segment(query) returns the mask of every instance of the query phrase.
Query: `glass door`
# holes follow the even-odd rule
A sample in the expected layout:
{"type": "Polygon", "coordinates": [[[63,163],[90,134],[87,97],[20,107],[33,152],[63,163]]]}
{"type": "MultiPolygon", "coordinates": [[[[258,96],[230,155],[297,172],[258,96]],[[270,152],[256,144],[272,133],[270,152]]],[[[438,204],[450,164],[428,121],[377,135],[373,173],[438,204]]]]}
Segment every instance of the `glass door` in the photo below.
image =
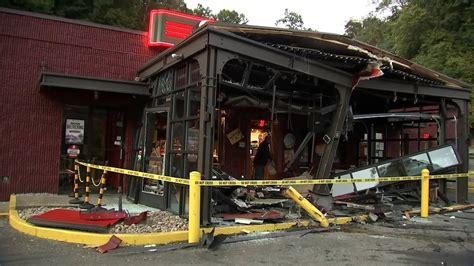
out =
{"type": "MultiPolygon", "coordinates": [[[[141,170],[150,173],[164,175],[165,156],[167,132],[168,132],[168,109],[155,109],[145,110],[144,120],[145,118],[143,146],[140,156],[140,162],[142,163],[141,170]]],[[[162,181],[147,179],[142,179],[140,198],[140,202],[149,206],[164,209],[166,208],[165,185],[162,181]]]]}

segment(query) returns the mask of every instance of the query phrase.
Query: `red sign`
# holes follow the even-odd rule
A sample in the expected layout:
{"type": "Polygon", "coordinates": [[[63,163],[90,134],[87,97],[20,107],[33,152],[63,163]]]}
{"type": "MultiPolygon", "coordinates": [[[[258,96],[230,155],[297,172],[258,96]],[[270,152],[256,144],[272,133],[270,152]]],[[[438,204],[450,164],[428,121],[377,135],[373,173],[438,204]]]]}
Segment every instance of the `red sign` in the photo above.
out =
{"type": "Polygon", "coordinates": [[[69,158],[75,158],[80,154],[80,150],[78,146],[76,145],[72,145],[68,146],[67,150],[67,154],[69,158]]]}
{"type": "Polygon", "coordinates": [[[428,133],[423,133],[422,135],[422,139],[429,139],[430,138],[430,134],[428,133]]]}
{"type": "Polygon", "coordinates": [[[159,9],[155,10],[151,10],[149,17],[148,45],[168,48],[173,46],[192,34],[193,31],[199,28],[201,22],[213,22],[215,21],[208,18],[196,16],[175,11],[163,9],[159,9]]]}

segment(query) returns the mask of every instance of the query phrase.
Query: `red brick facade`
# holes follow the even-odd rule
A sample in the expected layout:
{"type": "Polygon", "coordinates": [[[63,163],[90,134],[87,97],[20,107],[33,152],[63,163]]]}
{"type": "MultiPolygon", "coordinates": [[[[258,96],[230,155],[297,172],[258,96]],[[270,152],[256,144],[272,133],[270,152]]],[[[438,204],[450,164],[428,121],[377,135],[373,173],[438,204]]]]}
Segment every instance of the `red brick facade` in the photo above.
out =
{"type": "MultiPolygon", "coordinates": [[[[146,36],[144,32],[126,30],[105,26],[11,10],[0,9],[0,172],[0,177],[8,176],[9,180],[0,180],[0,200],[7,200],[10,193],[43,192],[57,193],[58,189],[58,174],[62,132],[62,115],[64,103],[45,93],[40,92],[39,79],[41,71],[123,80],[133,80],[137,69],[159,52],[155,49],[151,49],[146,46],[146,36]]],[[[131,146],[135,128],[130,122],[126,132],[127,145],[131,146]]],[[[127,119],[136,123],[135,116],[128,114],[127,119]]]]}

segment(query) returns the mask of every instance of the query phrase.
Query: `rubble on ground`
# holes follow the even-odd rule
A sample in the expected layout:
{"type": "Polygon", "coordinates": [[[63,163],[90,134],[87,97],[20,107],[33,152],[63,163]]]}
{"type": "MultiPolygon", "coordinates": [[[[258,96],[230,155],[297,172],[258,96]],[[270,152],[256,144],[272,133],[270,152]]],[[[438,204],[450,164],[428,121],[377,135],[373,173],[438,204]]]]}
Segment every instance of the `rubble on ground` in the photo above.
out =
{"type": "MultiPolygon", "coordinates": [[[[148,212],[146,220],[145,220],[138,224],[125,225],[123,222],[118,223],[110,228],[110,233],[120,234],[124,233],[126,234],[149,233],[167,232],[187,230],[188,221],[176,215],[166,211],[155,211],[153,212],[148,212]]],[[[26,221],[32,216],[39,215],[44,213],[55,209],[59,209],[58,207],[37,207],[33,208],[29,208],[20,210],[18,212],[20,218],[26,221]]],[[[61,209],[75,209],[77,208],[62,208],[61,209]]]]}

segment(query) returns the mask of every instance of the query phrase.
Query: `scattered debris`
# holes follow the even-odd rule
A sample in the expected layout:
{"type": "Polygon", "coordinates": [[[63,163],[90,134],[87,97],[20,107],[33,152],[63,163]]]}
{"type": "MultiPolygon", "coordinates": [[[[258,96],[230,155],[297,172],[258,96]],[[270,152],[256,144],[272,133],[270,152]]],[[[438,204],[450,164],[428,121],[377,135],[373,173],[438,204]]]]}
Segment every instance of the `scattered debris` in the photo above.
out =
{"type": "Polygon", "coordinates": [[[282,219],[285,217],[284,213],[278,211],[272,210],[268,211],[260,211],[244,213],[232,214],[218,214],[215,216],[221,218],[224,220],[233,220],[236,218],[259,219],[257,220],[277,220],[282,219]]]}
{"type": "Polygon", "coordinates": [[[264,205],[269,206],[281,204],[288,201],[288,199],[277,199],[269,198],[265,198],[263,199],[254,199],[250,201],[246,202],[251,206],[260,206],[264,205]]]}
{"type": "Polygon", "coordinates": [[[370,221],[374,223],[375,222],[378,220],[378,216],[375,214],[371,212],[368,214],[368,216],[370,221]]]}
{"type": "Polygon", "coordinates": [[[244,224],[248,224],[246,225],[253,224],[263,224],[264,221],[263,220],[259,220],[244,218],[235,218],[235,223],[244,224]]]}
{"type": "Polygon", "coordinates": [[[365,205],[348,202],[340,201],[334,201],[335,204],[342,204],[346,206],[348,208],[352,208],[364,210],[373,211],[375,210],[375,206],[373,205],[365,205]]]}
{"type": "MultiPolygon", "coordinates": [[[[148,212],[146,222],[142,222],[138,224],[125,225],[124,222],[119,222],[112,226],[101,231],[107,230],[109,233],[118,234],[129,233],[133,234],[142,233],[150,233],[165,232],[187,230],[187,220],[180,217],[179,216],[166,211],[155,211],[153,212],[148,212]]],[[[50,207],[37,207],[35,208],[31,208],[20,210],[18,212],[21,219],[26,220],[33,216],[42,214],[52,210],[60,209],[65,210],[79,210],[75,207],[66,208],[50,207]]]]}
{"type": "Polygon", "coordinates": [[[110,250],[116,249],[120,244],[122,241],[122,240],[114,235],[113,235],[106,244],[99,246],[96,250],[101,253],[106,253],[110,250]]]}
{"type": "Polygon", "coordinates": [[[222,244],[227,237],[226,235],[214,235],[215,230],[215,226],[209,233],[205,233],[203,232],[201,240],[201,247],[203,247],[213,251],[214,250],[216,250],[220,244],[222,244]]]}
{"type": "Polygon", "coordinates": [[[242,208],[246,209],[250,207],[250,206],[247,205],[244,201],[239,199],[234,198],[230,200],[232,201],[241,208],[242,208]]]}
{"type": "Polygon", "coordinates": [[[124,225],[128,225],[137,224],[144,220],[146,220],[148,211],[146,211],[134,216],[132,216],[130,217],[123,222],[124,225]]]}

